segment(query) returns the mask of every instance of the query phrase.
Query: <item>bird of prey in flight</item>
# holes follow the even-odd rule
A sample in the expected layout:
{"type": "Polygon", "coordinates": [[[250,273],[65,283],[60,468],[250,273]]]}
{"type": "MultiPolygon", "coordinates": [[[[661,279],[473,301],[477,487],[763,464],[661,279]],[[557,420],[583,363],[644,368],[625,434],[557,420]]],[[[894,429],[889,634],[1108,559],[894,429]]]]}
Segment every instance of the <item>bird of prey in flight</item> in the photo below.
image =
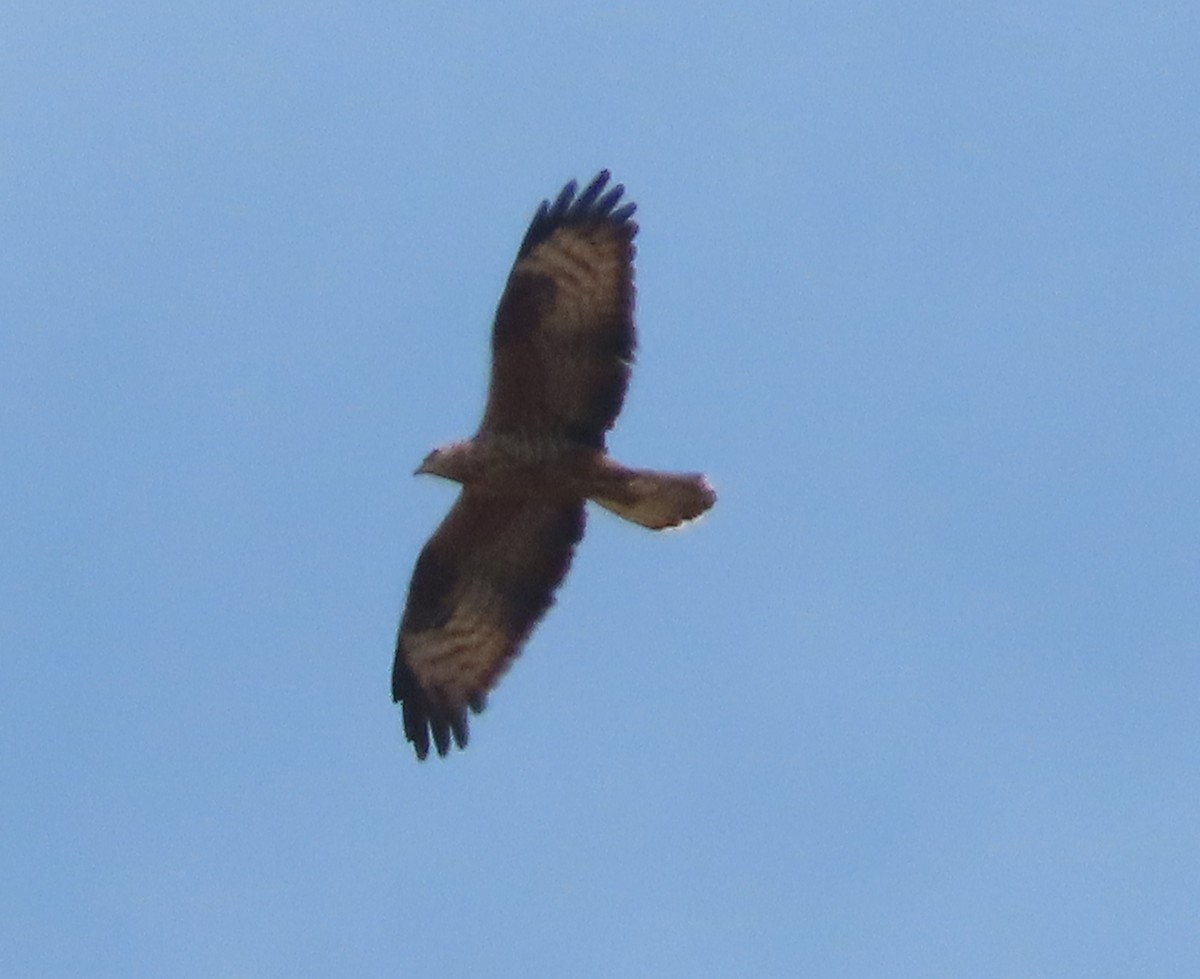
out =
{"type": "Polygon", "coordinates": [[[417,470],[462,484],[456,503],[418,556],[398,634],[392,680],[393,699],[402,705],[404,731],[420,760],[428,756],[431,740],[439,755],[468,743],[468,710],[479,714],[493,688],[551,604],[585,529],[585,500],[654,531],[674,527],[699,516],[714,504],[716,495],[703,475],[628,468],[607,456],[606,437],[622,406],[635,350],[633,267],[636,205],[622,202],[623,186],[608,187],[609,173],[604,170],[580,192],[574,180],[538,208],[522,241],[494,318],[489,392],[482,422],[474,437],[432,451],[417,470]]]}

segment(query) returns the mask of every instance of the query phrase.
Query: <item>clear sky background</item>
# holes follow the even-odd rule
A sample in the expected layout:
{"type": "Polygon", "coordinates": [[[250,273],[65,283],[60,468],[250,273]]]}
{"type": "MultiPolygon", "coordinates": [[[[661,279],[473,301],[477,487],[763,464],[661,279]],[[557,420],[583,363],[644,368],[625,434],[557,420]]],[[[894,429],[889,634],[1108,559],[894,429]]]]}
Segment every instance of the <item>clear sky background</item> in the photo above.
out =
{"type": "Polygon", "coordinates": [[[646,976],[1130,977],[1200,975],[1200,55],[1200,13],[1194,3],[393,3],[8,3],[0,44],[0,975],[29,977],[646,976]],[[394,631],[416,554],[455,497],[451,485],[409,476],[430,446],[473,432],[484,400],[491,315],[520,237],[539,200],[607,166],[639,205],[639,365],[611,448],[629,463],[708,471],[722,498],[699,527],[657,536],[597,512],[557,605],[473,726],[469,751],[417,764],[388,692],[394,631]]]}

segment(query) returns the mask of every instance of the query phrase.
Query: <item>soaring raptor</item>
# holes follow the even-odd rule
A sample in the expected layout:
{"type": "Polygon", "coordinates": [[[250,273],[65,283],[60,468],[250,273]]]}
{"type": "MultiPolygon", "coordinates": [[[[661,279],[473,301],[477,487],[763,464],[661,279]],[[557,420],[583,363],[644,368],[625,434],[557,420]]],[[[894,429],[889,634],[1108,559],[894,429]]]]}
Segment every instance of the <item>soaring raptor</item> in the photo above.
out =
{"type": "Polygon", "coordinates": [[[622,204],[623,186],[607,187],[610,174],[604,170],[581,191],[570,181],[553,202],[543,200],[526,232],[499,303],[493,328],[490,388],[482,424],[473,438],[433,450],[417,470],[461,483],[459,499],[418,556],[398,634],[392,680],[393,700],[402,704],[404,731],[420,759],[427,757],[431,739],[439,755],[468,743],[467,711],[482,712],[488,695],[550,605],[584,531],[586,499],[643,527],[659,530],[696,518],[715,504],[716,496],[704,476],[626,468],[607,456],[605,437],[619,413],[627,387],[635,348],[633,267],[634,203],[622,204]]]}

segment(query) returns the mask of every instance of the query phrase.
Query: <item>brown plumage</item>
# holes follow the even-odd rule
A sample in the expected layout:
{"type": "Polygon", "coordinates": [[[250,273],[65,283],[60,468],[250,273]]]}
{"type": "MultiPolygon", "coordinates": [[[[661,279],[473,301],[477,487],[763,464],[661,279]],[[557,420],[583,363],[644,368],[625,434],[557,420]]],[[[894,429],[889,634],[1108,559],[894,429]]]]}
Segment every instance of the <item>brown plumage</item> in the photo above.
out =
{"type": "Polygon", "coordinates": [[[581,193],[569,182],[553,203],[544,200],[528,228],[499,304],[493,329],[490,391],[483,420],[474,438],[433,451],[418,470],[461,483],[460,496],[417,560],[398,635],[392,682],[393,699],[402,704],[404,729],[419,758],[427,757],[431,738],[439,755],[446,755],[452,742],[464,748],[468,739],[467,711],[482,712],[486,697],[551,604],[584,531],[587,498],[629,521],[657,530],[680,525],[709,509],[717,498],[703,476],[628,469],[607,457],[605,439],[623,403],[635,347],[633,270],[634,204],[620,204],[622,185],[605,190],[610,175],[604,170],[581,193]]]}

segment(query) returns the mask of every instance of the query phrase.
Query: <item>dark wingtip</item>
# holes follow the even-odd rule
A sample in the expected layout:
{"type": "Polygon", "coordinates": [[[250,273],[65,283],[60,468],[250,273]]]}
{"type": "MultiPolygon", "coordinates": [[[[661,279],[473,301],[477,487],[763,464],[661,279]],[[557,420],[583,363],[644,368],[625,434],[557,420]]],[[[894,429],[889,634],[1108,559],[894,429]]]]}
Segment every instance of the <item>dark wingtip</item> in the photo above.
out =
{"type": "Polygon", "coordinates": [[[423,762],[429,755],[431,742],[439,757],[445,757],[449,752],[452,744],[460,749],[466,748],[469,741],[469,728],[466,710],[445,710],[433,707],[423,696],[405,696],[402,702],[403,724],[406,738],[412,745],[418,759],[423,762]]]}
{"type": "MultiPolygon", "coordinates": [[[[412,745],[418,760],[423,761],[428,757],[431,743],[440,757],[445,757],[449,752],[452,741],[460,749],[467,747],[469,732],[466,708],[449,708],[435,703],[420,685],[402,658],[398,656],[393,669],[392,693],[394,701],[401,704],[403,727],[406,738],[412,745]]],[[[482,698],[477,698],[469,705],[477,714],[482,707],[476,707],[476,703],[482,703],[482,698]]]]}
{"type": "Polygon", "coordinates": [[[443,720],[430,718],[430,724],[437,752],[440,757],[445,757],[449,750],[450,744],[450,725],[443,720]]]}
{"type": "Polygon", "coordinates": [[[412,745],[419,761],[423,761],[427,758],[429,751],[429,729],[427,717],[419,710],[412,699],[407,698],[402,701],[402,718],[406,738],[412,745]]]}
{"type": "Polygon", "coordinates": [[[617,207],[626,190],[623,185],[617,184],[605,190],[611,178],[610,170],[603,169],[578,193],[578,181],[568,181],[554,200],[545,199],[537,209],[519,249],[519,256],[523,256],[547,238],[559,227],[604,223],[625,230],[631,240],[637,233],[637,224],[630,219],[636,210],[637,204],[630,202],[617,207]]]}
{"type": "MultiPolygon", "coordinates": [[[[573,207],[582,211],[590,209],[600,196],[602,191],[610,178],[608,170],[602,170],[578,196],[575,200],[573,207]]],[[[619,184],[616,190],[618,198],[623,192],[623,188],[619,184]]],[[[601,211],[606,210],[602,205],[596,209],[601,211]]],[[[611,191],[606,197],[611,196],[611,191]]]]}

